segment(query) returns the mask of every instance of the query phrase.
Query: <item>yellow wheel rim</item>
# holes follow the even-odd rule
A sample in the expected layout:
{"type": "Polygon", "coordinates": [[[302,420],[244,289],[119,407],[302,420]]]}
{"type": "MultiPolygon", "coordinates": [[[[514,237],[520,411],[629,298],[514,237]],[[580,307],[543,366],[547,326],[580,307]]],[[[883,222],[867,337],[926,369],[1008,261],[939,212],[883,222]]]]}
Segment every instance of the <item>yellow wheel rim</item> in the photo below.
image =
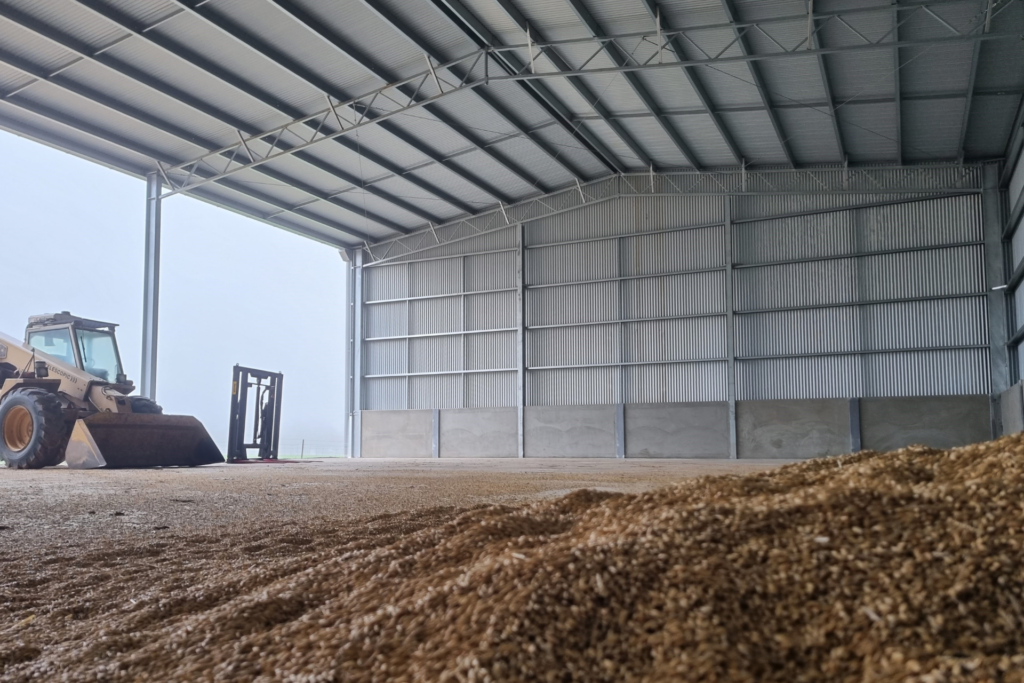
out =
{"type": "Polygon", "coordinates": [[[16,406],[7,413],[3,423],[2,431],[5,444],[10,451],[18,452],[24,450],[30,443],[33,432],[33,421],[30,411],[22,406],[16,406]]]}

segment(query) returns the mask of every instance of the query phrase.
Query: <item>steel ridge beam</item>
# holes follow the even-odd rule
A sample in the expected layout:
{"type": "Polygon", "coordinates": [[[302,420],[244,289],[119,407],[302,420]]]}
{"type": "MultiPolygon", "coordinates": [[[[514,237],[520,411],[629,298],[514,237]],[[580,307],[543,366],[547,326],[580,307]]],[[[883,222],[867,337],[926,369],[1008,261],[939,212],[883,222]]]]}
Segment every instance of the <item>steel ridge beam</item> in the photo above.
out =
{"type": "MultiPolygon", "coordinates": [[[[311,71],[281,50],[258,38],[215,11],[201,0],[173,0],[204,22],[326,95],[340,101],[350,100],[350,95],[311,71]]],[[[443,166],[462,179],[495,199],[507,203],[512,199],[502,191],[451,162],[445,160],[422,142],[398,127],[392,121],[382,121],[380,127],[434,162],[443,166]]],[[[471,206],[424,180],[422,188],[470,215],[475,212],[471,206]]],[[[289,111],[281,112],[295,119],[293,108],[289,107],[289,111]]],[[[373,118],[373,113],[367,113],[368,118],[373,118]]]]}
{"type": "MultiPolygon", "coordinates": [[[[106,130],[45,106],[27,102],[20,102],[8,99],[2,101],[6,104],[52,121],[129,152],[145,157],[158,160],[166,156],[162,152],[146,147],[106,130]]],[[[248,196],[261,202],[317,223],[336,231],[351,235],[365,242],[374,238],[354,228],[308,212],[300,207],[292,207],[279,200],[264,195],[242,184],[223,178],[216,183],[231,191],[248,196]]],[[[272,214],[259,218],[267,220],[280,214],[272,214]]]]}
{"type": "MultiPolygon", "coordinates": [[[[773,108],[771,99],[757,64],[753,62],[747,62],[754,83],[776,135],[781,148],[790,166],[796,168],[796,162],[780,122],[773,108]]],[[[747,55],[753,54],[744,32],[734,25],[733,30],[736,40],[736,44],[740,47],[742,54],[747,55]]],[[[721,5],[730,23],[736,24],[737,16],[732,0],[721,0],[721,5]]]]}
{"type": "MultiPolygon", "coordinates": [[[[35,79],[30,85],[42,83],[90,101],[114,113],[137,121],[184,142],[203,148],[216,147],[216,143],[203,138],[126,103],[57,75],[52,75],[18,57],[0,49],[0,63],[35,79]]],[[[379,224],[396,232],[408,234],[409,229],[373,212],[365,211],[360,207],[317,189],[278,171],[264,167],[256,167],[256,171],[285,185],[299,190],[321,201],[333,204],[357,215],[361,214],[379,224]]],[[[25,88],[19,88],[17,92],[0,95],[0,99],[9,100],[25,88]]]]}
{"type": "MultiPolygon", "coordinates": [[[[519,86],[533,99],[573,137],[577,140],[607,168],[613,172],[623,172],[627,169],[618,158],[596,134],[588,128],[571,124],[572,112],[547,86],[541,83],[524,83],[519,86]]],[[[480,22],[458,0],[431,0],[436,8],[451,21],[451,23],[485,51],[501,44],[495,35],[480,22]]],[[[524,71],[527,65],[511,52],[507,54],[492,52],[484,56],[492,58],[509,75],[524,71]]],[[[362,0],[367,3],[379,4],[379,0],[362,0]]]]}
{"type": "MultiPolygon", "coordinates": [[[[720,114],[718,108],[714,106],[706,89],[692,67],[681,67],[689,85],[694,91],[716,128],[737,164],[742,164],[744,158],[739,147],[720,114]]],[[[667,21],[661,13],[657,0],[641,0],[653,20],[659,25],[659,29],[663,31],[671,29],[667,21]]],[[[686,55],[684,43],[679,35],[675,33],[669,40],[669,44],[678,58],[683,59],[686,55]]]]}
{"type": "MultiPolygon", "coordinates": [[[[623,76],[647,109],[652,113],[662,129],[682,155],[694,169],[701,170],[702,166],[693,152],[677,130],[661,111],[660,106],[640,79],[639,74],[632,72],[626,72],[623,76]]],[[[582,0],[567,0],[567,2],[593,37],[607,34],[582,0]]],[[[630,60],[617,43],[610,42],[604,44],[606,54],[617,66],[625,66],[630,60]]],[[[513,0],[504,0],[510,4],[513,0]]]]}
{"type": "MultiPolygon", "coordinates": [[[[380,119],[397,115],[419,107],[456,92],[486,84],[486,79],[459,84],[428,99],[404,104],[387,95],[387,91],[407,82],[418,80],[425,81],[432,73],[427,72],[368,94],[358,99],[367,108],[372,108],[378,100],[390,100],[398,108],[381,113],[373,120],[360,116],[354,121],[346,121],[348,126],[331,133],[315,133],[312,137],[285,150],[277,149],[277,142],[285,131],[300,125],[303,130],[309,130],[308,122],[327,119],[334,111],[333,107],[299,119],[241,141],[164,170],[166,174],[177,172],[188,175],[188,179],[175,185],[172,180],[172,190],[164,195],[185,191],[190,187],[210,181],[211,179],[195,180],[193,170],[211,158],[220,158],[225,153],[244,148],[248,156],[256,158],[251,163],[230,165],[213,177],[222,177],[257,166],[325,141],[346,135],[364,126],[378,123],[380,119]],[[250,144],[274,140],[269,152],[261,153],[252,149],[250,144]]],[[[901,45],[919,46],[1014,38],[1018,38],[1017,34],[992,34],[909,42],[901,45]]],[[[797,56],[862,51],[866,49],[892,49],[892,43],[881,45],[860,45],[800,51],[797,56]]],[[[677,68],[679,63],[645,65],[596,69],[583,73],[598,74],[664,68],[677,68]]],[[[523,73],[502,77],[490,77],[489,81],[563,77],[571,74],[557,73],[523,73]]],[[[773,57],[794,56],[793,51],[769,55],[745,55],[732,58],[722,58],[717,61],[753,61],[773,57]]],[[[479,56],[490,51],[485,49],[471,55],[479,56]]],[[[699,60],[682,64],[705,63],[699,60]]],[[[359,102],[346,103],[355,106],[359,102]]],[[[467,61],[467,57],[456,62],[467,61]]]]}
{"type": "MultiPolygon", "coordinates": [[[[610,112],[601,101],[599,96],[594,93],[586,82],[576,77],[568,77],[568,81],[583,99],[639,160],[644,167],[653,167],[653,161],[639,142],[618,122],[613,119],[610,112]]],[[[436,3],[442,2],[461,17],[478,35],[484,46],[495,46],[502,45],[501,41],[461,4],[460,0],[432,0],[436,3]]],[[[531,36],[535,34],[541,42],[545,40],[530,23],[511,0],[496,0],[497,3],[521,30],[531,36]]],[[[539,49],[556,68],[559,72],[569,72],[573,69],[552,44],[539,49]]],[[[501,56],[514,68],[518,65],[512,60],[516,56],[511,52],[501,56]]],[[[528,65],[523,64],[520,71],[528,65]]],[[[624,167],[617,169],[622,172],[624,167]]],[[[607,50],[606,45],[601,46],[607,50]]]]}
{"type": "MultiPolygon", "coordinates": [[[[213,106],[206,103],[175,87],[160,81],[130,66],[109,58],[104,54],[111,46],[110,44],[92,53],[89,47],[69,37],[64,35],[16,10],[0,5],[0,16],[13,24],[73,53],[79,57],[71,65],[82,60],[89,60],[113,71],[201,113],[225,125],[250,134],[258,134],[258,129],[213,106]]],[[[348,181],[344,172],[305,154],[296,154],[297,158],[348,181]]],[[[411,204],[402,207],[414,214],[430,220],[411,204]]],[[[112,43],[117,44],[130,36],[126,36],[112,43]]],[[[138,33],[130,29],[126,29],[133,33],[138,33]]]]}
{"type": "MultiPolygon", "coordinates": [[[[325,26],[305,10],[291,0],[269,0],[305,28],[320,37],[334,49],[385,84],[399,80],[396,76],[377,64],[366,54],[325,26]]],[[[553,188],[545,188],[539,180],[516,162],[506,156],[488,148],[488,144],[436,105],[427,105],[425,109],[445,125],[464,138],[489,157],[509,170],[523,181],[544,193],[553,188]]],[[[482,90],[476,88],[475,93],[503,119],[523,136],[530,140],[554,161],[578,178],[576,171],[559,161],[558,155],[542,140],[535,136],[531,136],[529,131],[498,103],[491,98],[484,97],[482,90]]],[[[407,95],[414,94],[407,87],[400,92],[407,95]]],[[[454,73],[455,78],[460,78],[460,74],[454,73]]]]}

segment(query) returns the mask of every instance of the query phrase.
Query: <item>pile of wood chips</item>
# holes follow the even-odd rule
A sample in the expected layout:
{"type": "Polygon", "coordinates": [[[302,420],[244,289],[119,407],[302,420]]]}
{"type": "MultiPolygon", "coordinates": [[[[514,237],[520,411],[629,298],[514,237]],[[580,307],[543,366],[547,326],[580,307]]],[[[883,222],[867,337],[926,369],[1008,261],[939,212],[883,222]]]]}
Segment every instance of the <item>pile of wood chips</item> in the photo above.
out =
{"type": "MultiPolygon", "coordinates": [[[[268,585],[219,583],[215,577],[184,577],[181,595],[153,595],[126,616],[112,617],[91,635],[47,646],[7,671],[8,680],[287,681],[452,681],[609,681],[882,682],[1024,681],[1024,438],[1016,436],[945,452],[917,446],[885,454],[868,452],[811,461],[752,476],[701,478],[636,496],[585,491],[518,509],[492,506],[451,513],[420,529],[311,552],[268,585]]],[[[30,647],[13,638],[0,647],[30,647]]]]}

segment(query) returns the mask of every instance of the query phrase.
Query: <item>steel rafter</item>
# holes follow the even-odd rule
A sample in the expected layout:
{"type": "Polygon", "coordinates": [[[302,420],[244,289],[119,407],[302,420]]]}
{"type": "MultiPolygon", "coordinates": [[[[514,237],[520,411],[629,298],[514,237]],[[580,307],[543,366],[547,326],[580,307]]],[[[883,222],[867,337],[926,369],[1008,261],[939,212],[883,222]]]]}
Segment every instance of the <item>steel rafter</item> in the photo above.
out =
{"type": "MultiPolygon", "coordinates": [[[[351,96],[272,45],[258,38],[214,10],[202,0],[173,0],[212,27],[326,95],[342,102],[349,100],[351,96]]],[[[382,121],[379,127],[480,190],[501,202],[510,202],[512,198],[496,187],[447,160],[423,143],[390,121],[382,121]]],[[[472,206],[432,184],[422,180],[416,185],[470,215],[476,211],[472,206]]],[[[365,112],[367,118],[374,118],[373,112],[365,112]]],[[[294,119],[294,114],[282,111],[294,119]]],[[[357,147],[357,153],[364,151],[357,147]]],[[[366,158],[371,159],[367,154],[362,154],[366,158]]]]}
{"type": "MultiPolygon", "coordinates": [[[[818,54],[817,60],[828,109],[839,154],[839,158],[845,162],[847,158],[846,150],[843,139],[841,130],[836,111],[833,92],[824,55],[818,54]]],[[[810,46],[816,49],[821,47],[817,25],[812,12],[809,18],[811,31],[810,35],[811,41],[810,46]]],[[[813,0],[811,0],[811,6],[813,9],[813,0]]]]}
{"type": "MultiPolygon", "coordinates": [[[[341,54],[385,84],[399,80],[397,76],[376,63],[371,57],[326,27],[308,12],[291,0],[268,0],[304,27],[321,38],[341,54]]],[[[486,142],[440,108],[434,105],[428,105],[424,108],[445,125],[467,140],[478,149],[509,170],[526,183],[545,192],[550,191],[537,178],[515,161],[489,148],[486,142]]],[[[533,134],[497,101],[490,97],[481,89],[473,90],[478,97],[524,137],[532,141],[554,162],[578,179],[583,178],[572,168],[542,139],[533,134]]],[[[411,96],[415,93],[407,86],[399,89],[403,95],[411,96]]],[[[455,78],[460,79],[462,74],[454,73],[455,78]]]]}
{"type": "MultiPolygon", "coordinates": [[[[743,163],[743,157],[738,145],[712,101],[699,77],[694,71],[693,67],[681,67],[689,85],[694,91],[738,165],[743,163]]],[[[661,31],[670,31],[671,27],[661,12],[657,0],[641,0],[653,20],[658,23],[661,31]]],[[[686,56],[685,46],[680,34],[672,34],[668,44],[679,60],[684,60],[686,56]]]]}
{"type": "MultiPolygon", "coordinates": [[[[702,166],[696,156],[668,118],[662,113],[659,105],[643,83],[637,72],[627,72],[623,75],[645,107],[652,113],[662,129],[691,167],[700,170],[702,166]]],[[[581,0],[566,0],[592,36],[596,37],[608,34],[581,0]]],[[[618,66],[625,66],[632,60],[615,42],[604,43],[606,55],[618,66]]],[[[497,0],[502,4],[512,4],[512,0],[497,0]]]]}
{"type": "MultiPolygon", "coordinates": [[[[571,135],[610,170],[614,173],[624,172],[626,168],[618,158],[596,134],[587,127],[572,123],[573,112],[543,83],[521,83],[520,87],[571,135]]],[[[486,52],[486,56],[493,60],[509,75],[523,73],[528,66],[514,53],[490,49],[502,45],[496,36],[480,22],[461,3],[444,0],[431,0],[436,8],[461,31],[486,52]]],[[[379,0],[362,0],[367,4],[380,8],[381,4],[379,0]]]]}
{"type": "MultiPolygon", "coordinates": [[[[582,78],[568,77],[568,81],[581,97],[631,151],[644,167],[653,167],[653,161],[644,149],[622,125],[614,119],[609,111],[582,78]]],[[[430,0],[436,5],[446,8],[460,19],[473,32],[484,47],[495,47],[503,45],[496,35],[485,26],[458,0],[430,0]]],[[[519,28],[540,44],[544,44],[544,38],[535,27],[531,27],[526,18],[511,0],[496,0],[498,4],[519,28]]],[[[554,46],[548,45],[540,48],[541,52],[548,58],[559,72],[573,72],[573,67],[565,61],[554,46]]],[[[512,60],[517,59],[513,53],[502,55],[512,68],[525,69],[527,65],[518,65],[512,60]]],[[[603,50],[608,50],[607,46],[602,44],[603,50]]]]}
{"type": "MultiPolygon", "coordinates": [[[[533,99],[571,136],[612,172],[619,172],[625,169],[602,141],[587,128],[571,123],[572,113],[542,84],[520,84],[521,88],[533,99]]],[[[361,0],[363,4],[374,12],[397,32],[415,45],[426,54],[440,63],[445,61],[442,55],[419,37],[413,29],[408,26],[379,0],[361,0]]],[[[489,69],[489,63],[492,59],[509,75],[517,73],[523,65],[514,55],[497,56],[485,54],[485,69],[489,69]]],[[[484,42],[473,34],[447,7],[438,6],[444,15],[461,31],[479,45],[484,46],[484,42]]],[[[450,65],[447,69],[458,80],[462,80],[457,69],[450,65]]],[[[578,180],[583,176],[578,172],[574,172],[578,180]]]]}
{"type": "MultiPolygon", "coordinates": [[[[259,130],[240,119],[171,85],[154,78],[139,70],[110,57],[105,54],[112,46],[134,36],[143,35],[149,27],[138,27],[134,29],[118,24],[130,33],[99,49],[93,49],[76,40],[64,35],[18,11],[0,4],[0,17],[75,54],[77,58],[63,68],[67,68],[80,61],[87,60],[98,64],[218,121],[247,135],[257,135],[259,130]]],[[[358,186],[358,179],[307,154],[297,153],[296,158],[358,186]]],[[[386,195],[389,201],[426,220],[432,220],[432,214],[427,214],[408,202],[386,195]]],[[[166,17],[155,24],[164,23],[166,17]]]]}
{"type": "MultiPolygon", "coordinates": [[[[35,115],[55,122],[125,151],[158,161],[162,160],[166,163],[170,161],[164,153],[137,143],[112,132],[76,118],[63,112],[38,104],[5,98],[4,103],[35,115]]],[[[267,196],[231,179],[219,179],[214,182],[223,187],[279,209],[281,211],[259,217],[264,220],[275,218],[283,212],[291,213],[339,232],[345,233],[365,242],[374,238],[352,227],[307,211],[302,206],[294,207],[274,198],[267,196]]],[[[289,229],[300,232],[299,226],[290,226],[289,229]]],[[[251,214],[253,210],[246,207],[245,212],[251,214]]],[[[345,244],[340,239],[337,244],[345,244]]],[[[322,236],[317,238],[324,241],[322,236]]]]}
{"type": "MultiPolygon", "coordinates": [[[[31,77],[33,81],[15,91],[3,95],[2,99],[8,100],[33,84],[43,83],[93,102],[116,114],[128,117],[184,142],[206,149],[218,146],[215,141],[205,139],[129,104],[115,99],[105,94],[61,76],[65,68],[58,69],[56,73],[50,73],[0,48],[0,62],[10,68],[31,77]]],[[[364,215],[369,219],[396,232],[409,233],[409,229],[373,212],[365,211],[359,206],[322,191],[278,171],[264,167],[256,167],[256,171],[285,185],[299,190],[321,201],[333,204],[358,215],[364,215]]],[[[365,233],[359,232],[353,235],[362,239],[365,233]]]]}
{"type": "MultiPolygon", "coordinates": [[[[752,79],[764,106],[765,111],[776,134],[779,143],[789,165],[795,168],[796,164],[792,151],[777,115],[774,110],[771,99],[757,64],[751,61],[748,65],[752,79]]],[[[729,22],[733,25],[733,30],[735,37],[735,41],[744,55],[752,55],[753,53],[743,31],[737,26],[738,18],[732,0],[721,0],[721,5],[729,22]]]]}
{"type": "MultiPolygon", "coordinates": [[[[965,146],[974,94],[978,67],[980,60],[981,43],[975,43],[972,55],[961,130],[958,144],[959,156],[961,160],[965,157],[965,146]]],[[[983,33],[988,33],[991,28],[995,0],[987,0],[983,33]]]]}
{"type": "MultiPolygon", "coordinates": [[[[74,92],[67,84],[53,81],[51,75],[33,68],[24,61],[4,53],[4,60],[6,64],[37,80],[1,96],[0,100],[36,115],[51,118],[65,126],[72,127],[81,126],[82,132],[127,150],[139,153],[134,147],[124,145],[124,139],[105,137],[113,134],[90,124],[65,116],[55,110],[28,102],[19,102],[12,98],[27,87],[39,82],[45,82],[69,91],[74,92]]],[[[319,222],[331,228],[364,240],[370,238],[367,234],[353,227],[305,211],[301,212],[272,198],[252,191],[236,183],[220,183],[226,187],[307,219],[319,222]]],[[[101,106],[124,113],[126,106],[94,91],[79,87],[78,95],[86,97],[101,106]]],[[[132,109],[128,116],[139,115],[139,121],[160,129],[158,120],[137,110],[132,109]]],[[[283,183],[302,190],[302,183],[284,175],[267,172],[268,177],[274,177],[283,183]]],[[[192,139],[196,136],[169,125],[163,132],[173,135],[183,133],[192,139]]],[[[155,162],[174,163],[167,155],[155,153],[151,157],[155,162]]],[[[16,24],[6,13],[6,8],[0,6],[0,15],[16,24]]],[[[348,208],[347,202],[340,200],[331,202],[343,208],[348,208]]],[[[410,230],[399,225],[402,234],[408,234],[410,230]]],[[[91,58],[88,53],[80,52],[80,58],[91,58]]],[[[57,74],[65,70],[66,66],[56,70],[57,74]]],[[[52,39],[53,33],[41,36],[52,39]]],[[[389,222],[381,224],[387,227],[391,226],[389,222]]],[[[325,196],[315,198],[328,200],[325,196]]],[[[203,172],[207,177],[210,172],[203,172]]],[[[76,58],[75,63],[82,60],[76,58]]]]}
{"type": "MultiPolygon", "coordinates": [[[[718,55],[704,59],[664,63],[654,62],[656,52],[645,61],[621,67],[588,67],[590,60],[574,72],[531,72],[526,64],[519,73],[494,76],[473,72],[481,61],[496,54],[522,49],[527,46],[486,47],[444,64],[433,65],[426,71],[367,93],[342,104],[329,103],[327,108],[211,152],[203,156],[164,170],[172,194],[209,181],[194,172],[201,168],[215,173],[212,177],[223,177],[247,168],[251,168],[328,140],[339,138],[367,125],[376,125],[382,120],[428,104],[453,93],[483,86],[496,81],[536,80],[588,74],[624,73],[641,70],[742,62],[886,49],[894,49],[888,34],[873,42],[866,40],[861,44],[806,49],[806,38],[792,48],[786,48],[775,39],[779,52],[722,57],[731,45],[721,50],[718,55]],[[427,82],[438,87],[437,94],[420,99],[405,96],[398,89],[408,85],[419,93],[427,82]],[[460,65],[466,66],[466,78],[455,83],[438,75],[438,71],[460,65]],[[357,112],[350,118],[342,116],[339,109],[357,112]],[[337,122],[337,128],[324,127],[327,121],[337,122]],[[366,112],[374,112],[375,118],[367,117],[366,112]]],[[[950,37],[901,42],[895,46],[927,46],[987,40],[1020,39],[1019,35],[1011,32],[979,34],[977,27],[950,37]]],[[[595,47],[594,56],[604,53],[606,42],[627,40],[646,33],[627,36],[611,36],[585,40],[576,39],[543,44],[552,47],[570,43],[588,42],[595,47]]],[[[909,9],[915,12],[926,9],[927,5],[917,5],[909,9]]],[[[686,33],[696,29],[684,29],[675,32],[686,33]]],[[[828,21],[840,15],[826,15],[828,21]]]]}
{"type": "Polygon", "coordinates": [[[894,91],[896,143],[896,159],[897,165],[903,165],[902,142],[902,105],[901,78],[900,73],[901,67],[899,29],[901,23],[899,13],[898,0],[892,0],[892,24],[894,68],[893,72],[894,80],[894,91]]]}

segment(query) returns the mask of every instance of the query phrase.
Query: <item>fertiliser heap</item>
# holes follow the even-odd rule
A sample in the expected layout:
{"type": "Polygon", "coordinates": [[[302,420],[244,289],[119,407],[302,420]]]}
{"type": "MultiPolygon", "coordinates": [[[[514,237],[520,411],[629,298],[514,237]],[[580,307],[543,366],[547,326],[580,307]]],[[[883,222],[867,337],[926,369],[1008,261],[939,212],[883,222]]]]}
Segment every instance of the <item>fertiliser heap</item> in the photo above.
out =
{"type": "MultiPolygon", "coordinates": [[[[33,626],[54,640],[7,667],[0,680],[110,680],[383,681],[815,681],[1024,682],[1024,439],[1020,435],[946,452],[914,447],[887,454],[865,453],[817,460],[747,477],[706,477],[639,495],[582,492],[522,508],[482,507],[416,525],[417,512],[406,515],[409,533],[395,533],[393,518],[374,541],[372,519],[346,539],[340,537],[265,566],[278,578],[269,584],[238,579],[216,568],[194,576],[175,595],[153,594],[128,611],[100,615],[62,633],[45,621],[33,626]]],[[[307,529],[310,539],[328,539],[333,531],[327,526],[307,529]]],[[[2,649],[27,646],[8,635],[2,649]]]]}

